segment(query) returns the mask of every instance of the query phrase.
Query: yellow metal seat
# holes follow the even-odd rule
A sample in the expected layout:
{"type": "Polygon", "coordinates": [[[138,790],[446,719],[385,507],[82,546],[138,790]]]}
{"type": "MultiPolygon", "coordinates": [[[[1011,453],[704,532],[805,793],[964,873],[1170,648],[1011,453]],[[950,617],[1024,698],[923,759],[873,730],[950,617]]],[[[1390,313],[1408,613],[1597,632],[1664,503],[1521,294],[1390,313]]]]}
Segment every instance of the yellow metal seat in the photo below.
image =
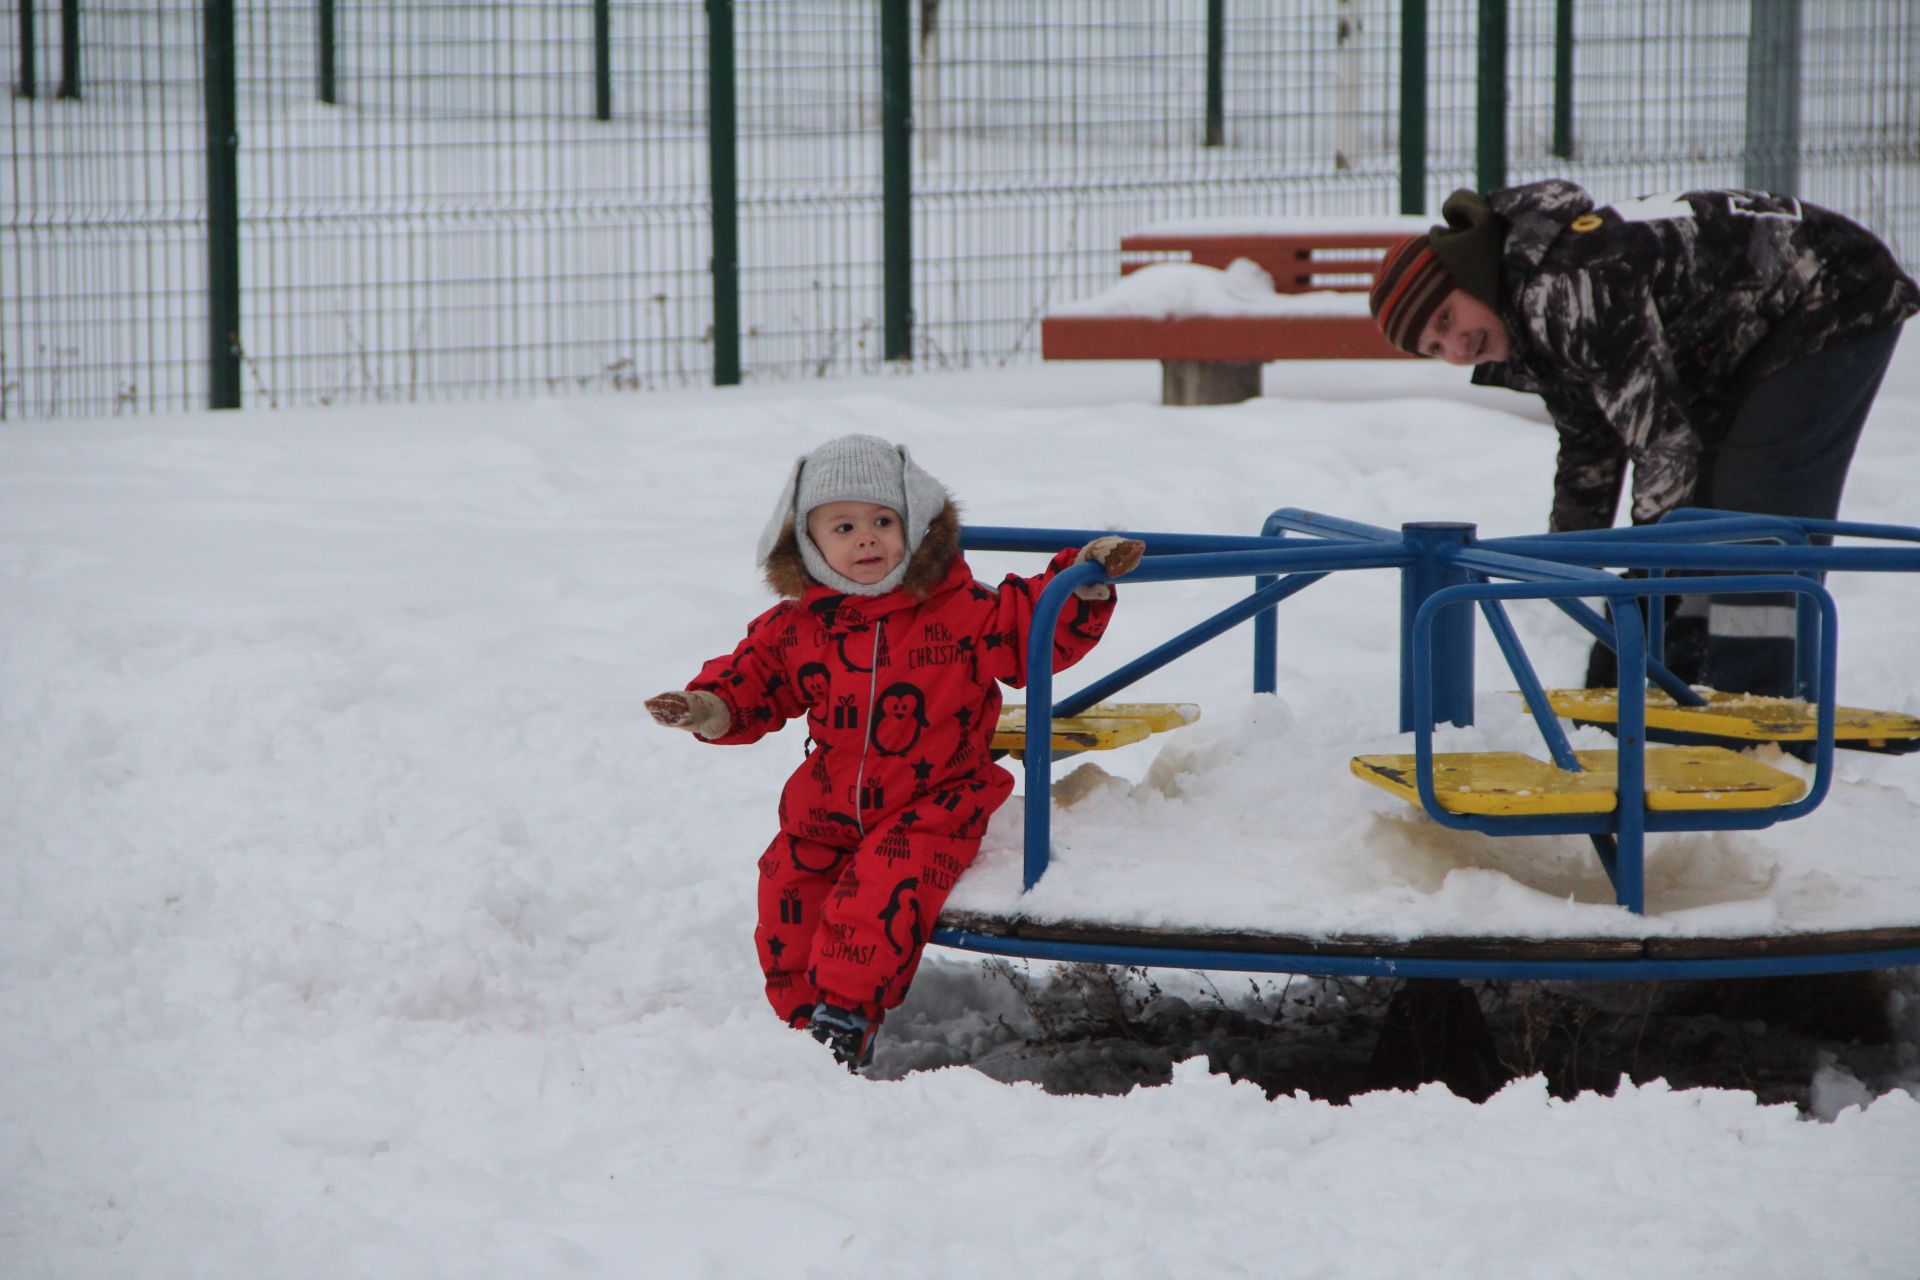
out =
{"type": "MultiPolygon", "coordinates": [[[[1701,691],[1708,700],[1706,707],[1680,706],[1663,691],[1649,689],[1646,695],[1646,724],[1649,729],[1751,741],[1815,741],[1817,706],[1800,700],[1720,691],[1701,691]]],[[[1920,740],[1920,718],[1902,714],[1841,706],[1835,708],[1835,742],[1881,748],[1904,741],[1920,740]]],[[[1618,719],[1617,689],[1549,689],[1547,699],[1556,715],[1579,722],[1613,725],[1618,719]]]]}
{"type": "MultiPolygon", "coordinates": [[[[1088,708],[1078,716],[1053,719],[1051,736],[1053,752],[1060,754],[1112,749],[1143,740],[1154,733],[1185,726],[1199,719],[1199,706],[1195,704],[1102,703],[1088,708]]],[[[1028,728],[1024,705],[1003,706],[991,743],[992,749],[1020,756],[1025,752],[1028,728]]]]}
{"type": "MultiPolygon", "coordinates": [[[[1617,751],[1595,750],[1574,753],[1584,772],[1565,772],[1551,763],[1517,752],[1441,753],[1434,755],[1434,787],[1440,806],[1452,813],[1514,816],[1607,813],[1617,808],[1617,751]]],[[[1806,792],[1802,780],[1724,747],[1649,747],[1645,751],[1646,801],[1649,810],[1720,810],[1773,808],[1794,802],[1806,792]]],[[[1354,756],[1350,767],[1356,775],[1418,805],[1415,755],[1354,756]]]]}

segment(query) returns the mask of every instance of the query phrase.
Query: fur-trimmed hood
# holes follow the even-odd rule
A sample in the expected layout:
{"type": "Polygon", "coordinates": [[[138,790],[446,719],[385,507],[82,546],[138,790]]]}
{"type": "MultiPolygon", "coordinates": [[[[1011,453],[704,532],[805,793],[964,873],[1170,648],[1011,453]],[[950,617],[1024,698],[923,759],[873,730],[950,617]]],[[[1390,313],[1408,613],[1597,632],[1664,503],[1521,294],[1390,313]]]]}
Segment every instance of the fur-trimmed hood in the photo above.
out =
{"type": "MultiPolygon", "coordinates": [[[[898,589],[906,592],[915,599],[923,599],[943,581],[960,550],[961,523],[955,501],[948,493],[945,505],[933,519],[908,564],[906,573],[898,589]]],[[[792,519],[788,518],[783,525],[766,559],[764,574],[767,584],[780,597],[797,600],[809,589],[820,584],[808,573],[802,558],[792,519]]]]}

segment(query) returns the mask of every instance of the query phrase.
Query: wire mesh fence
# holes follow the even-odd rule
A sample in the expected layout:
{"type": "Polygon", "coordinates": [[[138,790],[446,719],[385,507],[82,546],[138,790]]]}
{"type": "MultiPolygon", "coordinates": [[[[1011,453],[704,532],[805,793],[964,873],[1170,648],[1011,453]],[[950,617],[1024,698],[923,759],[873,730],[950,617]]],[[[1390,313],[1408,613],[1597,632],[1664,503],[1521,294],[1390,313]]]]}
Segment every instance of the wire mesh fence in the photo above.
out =
{"type": "Polygon", "coordinates": [[[1374,215],[1436,205],[1453,187],[1567,175],[1605,199],[1753,179],[1756,127],[1789,130],[1794,193],[1845,211],[1884,235],[1910,263],[1920,254],[1920,13],[1911,0],[867,0],[223,0],[231,15],[238,237],[226,248],[209,191],[209,89],[222,64],[208,55],[206,17],[222,0],[5,0],[0,33],[15,92],[7,98],[0,254],[0,418],[192,409],[209,403],[211,350],[223,342],[208,275],[230,253],[239,283],[230,339],[246,404],[295,405],[657,388],[711,382],[734,362],[749,381],[1036,359],[1039,319],[1052,304],[1111,284],[1121,234],[1147,223],[1204,215],[1374,215]],[[900,191],[910,190],[910,255],[889,241],[882,15],[892,5],[907,21],[912,142],[900,191]],[[887,360],[889,271],[910,272],[907,360],[887,360]],[[1427,79],[1414,116],[1401,103],[1410,29],[1427,79]]]}
{"type": "Polygon", "coordinates": [[[615,56],[629,69],[612,87],[626,107],[606,120],[596,119],[592,5],[392,3],[339,5],[332,49],[334,102],[317,95],[313,5],[261,5],[241,34],[250,55],[241,57],[243,312],[249,400],[286,404],[644,387],[696,377],[707,318],[704,134],[687,102],[700,55],[700,11],[684,4],[625,5],[615,56]]]}

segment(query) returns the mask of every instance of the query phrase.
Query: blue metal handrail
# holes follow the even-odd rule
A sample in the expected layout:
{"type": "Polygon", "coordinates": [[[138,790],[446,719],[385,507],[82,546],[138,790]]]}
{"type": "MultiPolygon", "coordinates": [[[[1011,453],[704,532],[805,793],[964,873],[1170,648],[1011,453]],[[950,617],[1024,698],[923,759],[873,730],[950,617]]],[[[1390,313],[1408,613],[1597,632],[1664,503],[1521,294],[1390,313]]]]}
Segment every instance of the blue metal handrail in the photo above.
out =
{"type": "Polygon", "coordinates": [[[1053,714],[1057,717],[1075,716],[1145,676],[1253,617],[1272,616],[1278,604],[1326,577],[1326,572],[1297,572],[1284,578],[1261,574],[1255,581],[1262,584],[1250,595],[1214,615],[1058,703],[1053,714]]]}
{"type": "Polygon", "coordinates": [[[1682,826],[1671,819],[1651,827],[1644,796],[1645,680],[1625,678],[1646,664],[1638,598],[1709,590],[1716,594],[1791,592],[1811,598],[1821,616],[1814,780],[1802,800],[1767,811],[1766,823],[1795,819],[1817,808],[1830,789],[1834,744],[1837,609],[1823,585],[1787,575],[1695,578],[1686,580],[1620,580],[1605,574],[1606,582],[1483,582],[1444,588],[1421,606],[1414,622],[1416,787],[1423,807],[1431,818],[1447,828],[1518,834],[1610,834],[1614,840],[1609,867],[1620,904],[1637,913],[1644,910],[1644,836],[1649,829],[1735,829],[1755,826],[1755,814],[1738,812],[1688,814],[1682,826]],[[1437,618],[1448,608],[1493,600],[1550,599],[1591,593],[1611,598],[1617,622],[1621,679],[1618,690],[1616,810],[1610,816],[1495,816],[1454,814],[1441,806],[1433,784],[1432,637],[1437,618]]]}
{"type": "Polygon", "coordinates": [[[1363,541],[1399,543],[1405,539],[1402,532],[1300,508],[1280,508],[1270,514],[1266,523],[1269,529],[1285,529],[1326,538],[1339,538],[1363,541]]]}
{"type": "MultiPolygon", "coordinates": [[[[1817,805],[1830,787],[1837,611],[1825,589],[1809,579],[1777,573],[1782,557],[1805,567],[1920,571],[1920,552],[1836,547],[1653,545],[1643,534],[1599,548],[1592,537],[1472,541],[1471,525],[1409,525],[1394,542],[1386,530],[1294,508],[1276,510],[1260,537],[1129,532],[1147,543],[1149,555],[1129,577],[1129,583],[1253,576],[1257,590],[1076,694],[1053,701],[1052,636],[1060,611],[1076,586],[1108,579],[1098,565],[1077,565],[1059,574],[1036,602],[1028,651],[1029,723],[1040,724],[1040,707],[1056,717],[1075,714],[1251,618],[1256,621],[1255,687],[1272,668],[1273,616],[1278,603],[1336,571],[1358,568],[1396,568],[1408,575],[1436,562],[1452,575],[1410,590],[1403,616],[1403,723],[1415,733],[1423,806],[1443,825],[1483,830],[1582,833],[1593,836],[1624,903],[1641,910],[1640,861],[1647,830],[1748,829],[1799,816],[1817,805]],[[1435,709],[1436,654],[1455,680],[1472,663],[1458,636],[1436,645],[1436,619],[1455,603],[1476,602],[1484,613],[1557,765],[1579,767],[1501,605],[1507,599],[1546,599],[1621,648],[1621,671],[1641,671],[1684,702],[1703,701],[1646,652],[1639,602],[1646,598],[1705,592],[1720,594],[1778,592],[1811,599],[1817,619],[1815,780],[1806,798],[1773,810],[1678,815],[1646,814],[1644,802],[1645,681],[1622,681],[1619,710],[1619,789],[1623,799],[1615,815],[1489,817],[1445,813],[1431,791],[1432,732],[1443,715],[1435,709]],[[1738,576],[1623,579],[1584,563],[1619,564],[1624,558],[1747,570],[1738,576]],[[1577,598],[1600,597],[1613,601],[1617,620],[1611,625],[1577,598]],[[1309,536],[1291,539],[1274,535],[1282,529],[1309,536]]],[[[1030,732],[1024,751],[1027,795],[1023,884],[1030,889],[1043,875],[1050,852],[1051,735],[1030,732]]],[[[970,548],[1051,552],[1102,535],[1100,530],[969,527],[963,537],[970,548]]],[[[1722,534],[1781,536],[1779,518],[1738,517],[1716,521],[1722,534]]],[[[1450,712],[1456,723],[1471,723],[1471,681],[1464,706],[1450,712]]]]}
{"type": "MultiPolygon", "coordinates": [[[[1264,575],[1311,575],[1314,581],[1335,570],[1357,568],[1405,568],[1412,560],[1405,545],[1319,543],[1260,550],[1230,550],[1207,553],[1149,556],[1128,576],[1128,583],[1264,575]]],[[[1038,709],[1055,707],[1054,714],[1084,699],[1073,699],[1055,706],[1053,697],[1052,642],[1059,614],[1076,586],[1109,579],[1098,565],[1084,563],[1060,572],[1036,602],[1028,641],[1027,680],[1031,725],[1044,725],[1038,709]]],[[[1050,849],[1050,811],[1044,799],[1050,792],[1052,749],[1050,733],[1029,731],[1025,748],[1025,771],[1029,796],[1042,798],[1027,805],[1024,886],[1031,889],[1044,872],[1050,849]]],[[[1060,531],[996,530],[996,541],[1004,547],[1017,540],[1036,550],[1063,545],[1052,537],[1060,531]]],[[[1179,646],[1178,638],[1155,652],[1161,656],[1150,668],[1139,661],[1129,666],[1131,681],[1197,645],[1179,646]]],[[[1229,608],[1239,622],[1272,604],[1249,607],[1261,592],[1229,608]]],[[[1099,687],[1111,692],[1114,687],[1110,680],[1099,687]]],[[[1282,588],[1275,587],[1275,603],[1282,588]]]]}
{"type": "Polygon", "coordinates": [[[1816,535],[1904,541],[1920,543],[1920,526],[1912,526],[1804,517],[1759,516],[1747,513],[1731,513],[1709,508],[1686,507],[1668,511],[1657,525],[1640,527],[1667,528],[1684,523],[1708,523],[1735,520],[1758,520],[1785,521],[1809,535],[1816,535]]]}
{"type": "MultiPolygon", "coordinates": [[[[1592,840],[1622,902],[1644,908],[1644,836],[1651,831],[1758,829],[1809,812],[1825,798],[1832,779],[1837,613],[1830,594],[1807,577],[1779,577],[1782,568],[1811,575],[1827,570],[1920,571],[1920,551],[1806,546],[1812,536],[1850,536],[1920,543],[1920,528],[1686,511],[1660,526],[1475,541],[1470,526],[1408,526],[1397,532],[1295,508],[1276,510],[1258,537],[1128,532],[1148,543],[1148,555],[1129,583],[1251,575],[1255,592],[1053,708],[1054,716],[1111,693],[1252,616],[1254,627],[1253,688],[1272,692],[1277,678],[1277,604],[1341,568],[1399,568],[1403,573],[1403,669],[1427,673],[1403,692],[1402,716],[1416,727],[1416,756],[1426,753],[1424,806],[1438,821],[1492,831],[1585,834],[1592,840]],[[1638,671],[1683,700],[1701,701],[1645,650],[1660,640],[1657,625],[1641,640],[1640,601],[1708,590],[1716,594],[1788,591],[1806,603],[1800,652],[1815,668],[1807,686],[1819,693],[1814,782],[1800,802],[1770,810],[1673,813],[1644,808],[1645,682],[1623,682],[1619,724],[1621,813],[1554,817],[1441,817],[1431,785],[1434,666],[1471,664],[1470,610],[1464,659],[1453,627],[1435,621],[1457,606],[1478,604],[1530,704],[1539,709],[1545,696],[1505,613],[1506,598],[1542,598],[1621,649],[1622,671],[1638,671]],[[1603,568],[1716,570],[1712,577],[1621,579],[1603,568]],[[1454,579],[1421,596],[1404,584],[1442,559],[1454,579]],[[1582,594],[1616,601],[1616,624],[1577,600],[1582,594]],[[1742,539],[1787,544],[1764,547],[1724,545],[1742,539]]],[[[1572,960],[1443,958],[1289,950],[1054,941],[941,927],[935,940],[978,952],[1097,962],[1273,972],[1591,979],[1734,976],[1842,971],[1920,962],[1920,948],[1721,957],[1572,960]]],[[[1033,725],[1052,702],[1051,635],[1072,589],[1105,576],[1088,564],[1062,572],[1036,603],[1027,661],[1033,725]]],[[[1050,846],[1051,735],[1039,732],[1027,739],[1024,885],[1031,889],[1045,870],[1050,846]]],[[[971,527],[964,540],[974,550],[1054,551],[1114,531],[971,527]]],[[[1471,723],[1471,699],[1460,713],[1471,723]]]]}

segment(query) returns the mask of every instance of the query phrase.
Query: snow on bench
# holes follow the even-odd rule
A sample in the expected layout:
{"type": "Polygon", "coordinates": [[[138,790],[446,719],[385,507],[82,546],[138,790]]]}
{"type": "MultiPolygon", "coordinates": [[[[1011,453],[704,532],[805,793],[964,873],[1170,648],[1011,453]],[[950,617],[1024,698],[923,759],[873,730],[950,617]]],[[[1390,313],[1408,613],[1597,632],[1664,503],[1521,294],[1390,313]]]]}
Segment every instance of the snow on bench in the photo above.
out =
{"type": "Polygon", "coordinates": [[[1122,280],[1100,296],[1058,306],[1041,321],[1044,359],[1157,359],[1163,366],[1163,403],[1177,405],[1236,403],[1260,394],[1262,363],[1277,359],[1363,359],[1404,357],[1373,326],[1365,296],[1380,257],[1394,241],[1430,226],[1427,219],[1212,218],[1157,224],[1121,238],[1122,280]]]}

